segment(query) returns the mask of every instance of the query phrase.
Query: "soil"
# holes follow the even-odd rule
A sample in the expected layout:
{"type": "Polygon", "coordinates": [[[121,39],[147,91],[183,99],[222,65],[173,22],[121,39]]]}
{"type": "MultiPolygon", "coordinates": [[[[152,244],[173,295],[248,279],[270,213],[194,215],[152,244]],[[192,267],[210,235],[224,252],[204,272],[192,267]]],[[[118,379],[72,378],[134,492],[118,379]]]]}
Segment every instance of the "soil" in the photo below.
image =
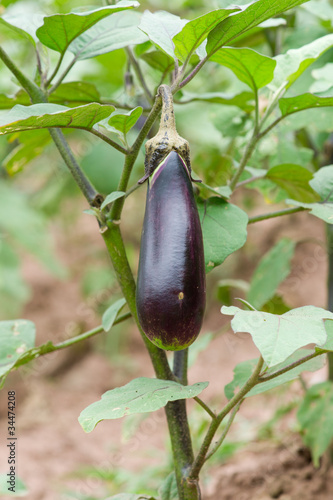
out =
{"type": "MultiPolygon", "coordinates": [[[[84,408],[101,397],[104,392],[140,376],[153,377],[151,365],[135,326],[129,320],[121,332],[126,338],[115,356],[102,335],[75,347],[46,356],[10,375],[0,396],[0,427],[3,444],[6,431],[6,405],[7,391],[15,389],[17,398],[18,474],[28,488],[27,500],[104,499],[112,494],[128,492],[146,481],[149,488],[157,486],[170,465],[165,448],[168,444],[163,410],[141,419],[126,418],[101,422],[92,433],[85,434],[76,419],[84,408]]],[[[302,396],[302,386],[296,381],[291,386],[248,399],[241,408],[226,443],[238,443],[237,450],[227,460],[222,454],[203,474],[202,488],[204,500],[271,500],[331,500],[333,496],[333,472],[325,456],[319,469],[313,468],[310,455],[296,432],[295,410],[291,411],[263,436],[262,429],[282,404],[299,400],[302,396]]],[[[70,270],[70,279],[60,280],[47,273],[29,256],[24,256],[24,275],[34,292],[21,317],[35,321],[37,328],[37,345],[49,340],[56,342],[76,333],[77,327],[84,331],[99,324],[100,320],[93,302],[83,298],[80,286],[80,272],[91,262],[92,256],[102,254],[106,258],[102,241],[92,217],[81,215],[75,223],[75,233],[55,225],[58,256],[70,270]]],[[[251,274],[254,262],[283,235],[303,242],[298,244],[291,274],[280,290],[287,303],[294,307],[309,304],[325,307],[326,301],[325,287],[327,268],[325,251],[317,242],[325,240],[324,225],[314,217],[302,213],[250,226],[247,248],[230,257],[225,263],[235,270],[234,277],[245,279],[251,274]]],[[[225,401],[223,386],[231,380],[233,367],[239,362],[256,357],[257,351],[248,335],[221,331],[198,357],[189,374],[190,383],[207,380],[210,384],[201,397],[218,410],[225,401]]],[[[211,303],[202,335],[223,328],[223,319],[219,312],[220,305],[211,291],[211,303]]],[[[138,243],[140,225],[137,220],[125,227],[125,234],[134,246],[138,243]]],[[[203,413],[191,401],[189,408],[191,421],[198,434],[203,413]]],[[[310,385],[325,380],[326,368],[305,376],[306,383],[310,385]]],[[[0,451],[1,472],[6,472],[7,461],[3,445],[0,451]]]]}

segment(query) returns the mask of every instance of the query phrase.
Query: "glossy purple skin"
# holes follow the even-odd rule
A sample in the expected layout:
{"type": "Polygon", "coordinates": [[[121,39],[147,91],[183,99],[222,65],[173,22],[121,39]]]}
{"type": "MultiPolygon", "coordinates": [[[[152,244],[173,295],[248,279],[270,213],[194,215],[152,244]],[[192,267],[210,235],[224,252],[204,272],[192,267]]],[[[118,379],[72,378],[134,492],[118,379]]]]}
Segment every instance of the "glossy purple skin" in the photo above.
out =
{"type": "Polygon", "coordinates": [[[148,184],[146,207],[142,233],[136,299],[139,320],[143,330],[149,339],[160,348],[168,350],[181,350],[190,345],[197,337],[201,328],[205,306],[205,269],[203,244],[201,227],[188,170],[180,156],[173,150],[156,170],[148,184]]]}

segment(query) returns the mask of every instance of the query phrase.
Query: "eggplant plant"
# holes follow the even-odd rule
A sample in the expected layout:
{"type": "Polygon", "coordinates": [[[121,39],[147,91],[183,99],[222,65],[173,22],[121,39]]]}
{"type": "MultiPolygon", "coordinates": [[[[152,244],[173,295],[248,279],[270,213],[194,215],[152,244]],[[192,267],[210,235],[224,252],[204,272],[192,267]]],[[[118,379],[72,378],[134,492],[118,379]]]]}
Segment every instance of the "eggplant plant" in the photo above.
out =
{"type": "MultiPolygon", "coordinates": [[[[289,239],[280,240],[260,261],[250,282],[230,280],[219,284],[219,290],[241,287],[244,298],[237,306],[225,300],[221,311],[235,332],[249,332],[261,356],[235,367],[233,380],[225,387],[225,404],[213,405],[203,399],[207,381],[188,381],[188,353],[200,332],[204,316],[206,293],[205,276],[223,263],[228,256],[245,246],[248,225],[304,211],[331,225],[333,218],[333,165],[320,169],[314,152],[318,151],[329,134],[333,101],[331,84],[317,91],[308,66],[315,64],[317,73],[329,63],[333,45],[331,32],[302,33],[303,21],[314,15],[313,3],[304,0],[256,1],[238,6],[220,2],[221,8],[205,12],[190,20],[169,13],[144,11],[136,1],[124,0],[94,9],[40,16],[11,14],[10,6],[0,17],[0,25],[6,28],[6,35],[0,35],[1,73],[15,79],[14,95],[11,82],[0,97],[0,135],[16,136],[21,147],[27,132],[44,133],[45,145],[51,140],[86,200],[88,213],[97,219],[96,232],[103,238],[123,296],[104,312],[101,326],[57,344],[35,345],[35,325],[26,319],[0,321],[0,376],[3,385],[10,372],[31,361],[110,330],[116,324],[131,318],[151,359],[156,378],[136,378],[127,385],[107,391],[100,400],[83,409],[78,421],[85,432],[91,432],[100,421],[164,409],[171,441],[174,470],[154,496],[160,500],[200,500],[200,473],[205,463],[220,448],[244,399],[295,379],[305,370],[314,371],[323,366],[328,353],[333,351],[333,312],[310,304],[292,309],[279,303],[276,290],[289,273],[296,242],[289,239]],[[218,159],[232,158],[223,170],[224,182],[219,182],[220,171],[211,175],[195,161],[192,174],[188,141],[194,130],[188,122],[189,136],[184,139],[176,132],[175,121],[186,107],[198,106],[194,128],[200,123],[200,135],[209,129],[207,109],[214,105],[213,123],[220,136],[218,159]],[[85,142],[91,136],[124,157],[118,189],[105,193],[98,191],[71,148],[71,135],[85,142]],[[122,233],[123,209],[128,197],[146,181],[148,185],[137,282],[133,274],[122,233]],[[71,72],[77,63],[115,55],[120,49],[127,66],[120,66],[127,93],[116,87],[104,98],[93,80],[71,81],[71,72]],[[235,191],[246,188],[259,190],[272,203],[278,204],[275,210],[252,217],[229,199],[235,191]],[[194,399],[211,419],[199,448],[194,451],[185,400],[194,399]],[[35,56],[36,68],[28,67],[18,57],[8,41],[13,37],[35,56]],[[131,180],[145,143],[145,176],[138,182],[131,180]],[[221,83],[232,73],[235,92],[221,92],[221,83]],[[305,43],[291,46],[292,31],[305,43]],[[159,118],[161,127],[154,138],[149,135],[159,118]],[[165,351],[174,351],[172,367],[165,351]],[[321,121],[320,133],[309,130],[321,121]],[[192,185],[199,173],[203,181],[192,185]],[[120,314],[126,303],[127,312],[120,314]]],[[[329,404],[317,408],[317,418],[310,419],[322,387],[310,389],[297,415],[305,443],[309,446],[316,466],[333,438],[329,404]],[[319,432],[312,431],[320,414],[324,423],[319,432]]],[[[191,143],[192,159],[200,156],[194,139],[191,143]]],[[[333,392],[331,380],[323,387],[328,399],[333,392]]],[[[27,152],[28,159],[42,153],[38,147],[27,152]]],[[[151,497],[131,494],[131,500],[151,497]]],[[[0,215],[0,230],[6,222],[0,215]]]]}

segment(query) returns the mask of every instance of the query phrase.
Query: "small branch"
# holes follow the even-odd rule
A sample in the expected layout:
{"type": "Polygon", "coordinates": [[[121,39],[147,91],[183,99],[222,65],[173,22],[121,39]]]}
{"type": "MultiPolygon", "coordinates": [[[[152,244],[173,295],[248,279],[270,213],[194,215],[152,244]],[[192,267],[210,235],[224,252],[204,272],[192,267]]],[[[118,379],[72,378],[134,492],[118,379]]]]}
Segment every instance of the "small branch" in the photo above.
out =
{"type": "Polygon", "coordinates": [[[126,155],[130,152],[122,146],[120,145],[104,134],[93,128],[87,128],[83,130],[86,130],[97,137],[101,139],[108,144],[123,154],[126,155]]]}
{"type": "MultiPolygon", "coordinates": [[[[187,85],[196,75],[207,61],[209,59],[206,57],[200,61],[197,65],[185,79],[179,83],[179,80],[175,81],[172,87],[172,92],[174,93],[187,85]]],[[[182,73],[179,75],[182,76],[182,73]]]]}
{"type": "Polygon", "coordinates": [[[65,139],[63,133],[59,129],[55,128],[50,128],[49,132],[59,152],[66,164],[79,187],[90,205],[94,205],[94,202],[98,199],[99,194],[92,185],[79,166],[74,157],[65,139]]]}
{"type": "Polygon", "coordinates": [[[257,137],[258,139],[259,140],[275,127],[281,120],[287,116],[282,116],[282,115],[276,119],[264,130],[260,133],[259,133],[257,137]]]}
{"type": "Polygon", "coordinates": [[[247,162],[251,156],[253,151],[255,148],[258,141],[258,136],[254,130],[252,137],[247,145],[242,158],[240,162],[239,166],[230,183],[230,187],[233,191],[235,188],[247,164],[247,162]]]}
{"type": "Polygon", "coordinates": [[[143,90],[148,101],[151,103],[153,102],[153,97],[150,91],[149,90],[138,62],[134,56],[132,50],[128,47],[126,47],[126,51],[138,79],[139,80],[143,90]]]}
{"type": "Polygon", "coordinates": [[[307,208],[300,207],[296,207],[294,208],[290,208],[278,211],[260,215],[258,216],[250,217],[248,221],[248,224],[250,224],[269,219],[281,216],[287,215],[308,210],[307,208]]]}
{"type": "Polygon", "coordinates": [[[48,93],[49,95],[53,93],[59,86],[67,75],[76,62],[76,58],[75,56],[71,62],[60,76],[57,82],[49,89],[48,93]]]}
{"type": "Polygon", "coordinates": [[[287,372],[308,361],[325,353],[327,351],[323,350],[319,350],[302,358],[297,361],[296,361],[272,374],[261,377],[258,378],[258,383],[263,383],[270,380],[275,378],[287,372]]]}
{"type": "Polygon", "coordinates": [[[63,52],[60,56],[57,64],[52,74],[48,80],[47,80],[45,85],[47,89],[48,85],[49,86],[56,75],[62,63],[64,56],[65,52],[63,52]]]}
{"type": "Polygon", "coordinates": [[[31,80],[26,77],[15,64],[6,53],[0,45],[0,58],[3,62],[16,78],[21,85],[26,91],[31,99],[32,103],[37,103],[46,102],[47,100],[42,90],[31,80]]]}
{"type": "Polygon", "coordinates": [[[206,455],[205,461],[207,461],[218,449],[222,444],[231,426],[238,411],[243,400],[241,400],[234,408],[231,413],[227,424],[220,438],[212,448],[210,452],[206,455]]]}
{"type": "Polygon", "coordinates": [[[216,414],[210,409],[206,403],[197,396],[193,398],[211,417],[213,419],[217,418],[216,417],[216,414]]]}
{"type": "Polygon", "coordinates": [[[259,180],[265,177],[265,175],[260,175],[262,176],[254,176],[250,178],[240,182],[235,186],[235,189],[237,189],[246,185],[257,180],[259,180]]]}
{"type": "Polygon", "coordinates": [[[226,405],[220,413],[215,418],[211,423],[198,454],[194,461],[189,475],[189,479],[196,480],[203,465],[206,459],[207,454],[212,441],[217,430],[224,418],[235,406],[240,404],[245,395],[258,383],[258,379],[264,363],[263,357],[260,357],[258,361],[257,365],[249,379],[239,391],[226,405]]]}

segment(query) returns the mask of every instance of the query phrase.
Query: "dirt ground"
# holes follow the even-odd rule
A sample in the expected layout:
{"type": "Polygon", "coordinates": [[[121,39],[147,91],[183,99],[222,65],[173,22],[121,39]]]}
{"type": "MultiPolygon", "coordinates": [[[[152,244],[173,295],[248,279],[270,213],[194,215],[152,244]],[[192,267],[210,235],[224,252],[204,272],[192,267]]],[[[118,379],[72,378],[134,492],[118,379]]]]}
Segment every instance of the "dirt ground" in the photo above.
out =
{"type": "MultiPolygon", "coordinates": [[[[17,395],[18,474],[29,490],[27,500],[103,499],[113,494],[125,492],[146,481],[149,488],[156,486],[170,466],[165,448],[168,444],[163,411],[159,411],[142,420],[127,418],[101,422],[91,434],[85,434],[77,421],[80,412],[109,389],[122,385],[139,376],[153,376],[153,372],[142,342],[132,322],[128,321],[123,331],[127,341],[120,347],[120,356],[113,356],[104,339],[95,338],[78,347],[45,356],[31,365],[10,375],[0,396],[0,435],[4,435],[7,390],[15,390],[17,395]]],[[[333,496],[333,469],[328,469],[326,457],[318,470],[313,468],[309,454],[296,432],[295,409],[273,427],[267,437],[260,437],[260,430],[273,416],[277,408],[302,396],[302,387],[295,381],[290,387],[248,399],[239,411],[227,442],[242,443],[227,461],[222,456],[203,472],[203,499],[208,500],[301,500],[331,500],[333,496]]],[[[92,216],[82,215],[75,224],[75,234],[57,234],[57,250],[59,257],[71,271],[71,278],[66,281],[57,280],[45,271],[30,256],[24,259],[24,273],[33,290],[33,295],[22,316],[35,322],[37,326],[37,345],[50,339],[56,343],[79,325],[83,331],[100,324],[92,303],[82,298],[79,281],[80,271],[93,255],[105,250],[92,216]]],[[[291,275],[281,287],[281,292],[288,304],[294,307],[309,304],[325,307],[327,266],[324,248],[317,243],[325,239],[324,226],[314,217],[301,213],[288,218],[268,221],[250,226],[247,248],[230,257],[225,264],[233,268],[235,277],[246,279],[251,273],[254,261],[282,236],[289,236],[299,241],[291,275]]],[[[223,386],[232,379],[232,369],[238,362],[256,357],[257,351],[248,334],[233,335],[230,331],[216,335],[206,350],[200,353],[189,374],[190,383],[209,380],[209,386],[201,395],[215,409],[221,408],[225,401],[223,386]]],[[[220,329],[225,322],[219,312],[220,305],[211,291],[211,302],[202,334],[220,329]]],[[[190,417],[195,429],[199,429],[200,411],[191,401],[189,405],[190,417]]],[[[308,385],[325,380],[326,369],[306,376],[308,385]]],[[[6,471],[6,454],[2,445],[0,452],[1,473],[6,471]]]]}

